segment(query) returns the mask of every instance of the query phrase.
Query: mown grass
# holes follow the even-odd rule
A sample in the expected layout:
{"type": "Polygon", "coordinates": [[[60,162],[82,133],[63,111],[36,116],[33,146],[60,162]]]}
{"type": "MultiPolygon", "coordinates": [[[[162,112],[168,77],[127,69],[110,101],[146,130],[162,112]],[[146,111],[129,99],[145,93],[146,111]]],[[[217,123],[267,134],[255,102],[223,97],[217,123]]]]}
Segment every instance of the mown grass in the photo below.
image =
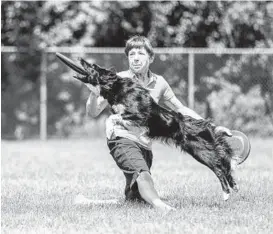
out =
{"type": "Polygon", "coordinates": [[[81,207],[73,205],[73,200],[78,192],[95,199],[103,199],[118,198],[123,202],[124,177],[109,154],[105,139],[72,139],[68,140],[50,140],[46,142],[34,141],[14,142],[2,141],[1,150],[1,158],[2,162],[1,183],[2,194],[1,199],[2,233],[273,233],[273,139],[252,139],[252,151],[248,160],[238,169],[237,174],[241,192],[232,194],[230,201],[223,202],[220,184],[212,172],[189,156],[171,148],[158,144],[154,144],[154,161],[152,172],[156,187],[161,197],[170,204],[176,207],[177,211],[164,215],[157,212],[147,205],[121,202],[121,204],[99,206],[81,207]]]}

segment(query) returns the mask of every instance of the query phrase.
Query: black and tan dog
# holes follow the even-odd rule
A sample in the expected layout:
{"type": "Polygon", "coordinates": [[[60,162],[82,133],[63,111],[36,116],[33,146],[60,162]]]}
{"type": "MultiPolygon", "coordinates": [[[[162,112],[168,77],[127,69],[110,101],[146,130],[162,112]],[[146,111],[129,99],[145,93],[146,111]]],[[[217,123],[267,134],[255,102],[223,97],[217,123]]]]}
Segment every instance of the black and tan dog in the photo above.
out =
{"type": "Polygon", "coordinates": [[[106,99],[112,108],[112,113],[121,115],[123,121],[129,121],[134,125],[148,128],[148,136],[152,139],[157,139],[166,143],[172,143],[177,147],[193,156],[196,160],[210,168],[217,176],[221,184],[224,195],[224,200],[228,199],[230,191],[229,187],[236,191],[239,190],[231,173],[231,161],[234,153],[231,147],[226,141],[225,137],[222,133],[216,134],[215,127],[210,121],[204,120],[198,120],[164,108],[160,106],[155,102],[146,89],[135,80],[130,78],[122,78],[117,75],[115,71],[106,69],[94,64],[90,64],[81,58],[81,63],[87,75],[74,76],[81,81],[95,86],[99,86],[101,96],[106,99]]]}

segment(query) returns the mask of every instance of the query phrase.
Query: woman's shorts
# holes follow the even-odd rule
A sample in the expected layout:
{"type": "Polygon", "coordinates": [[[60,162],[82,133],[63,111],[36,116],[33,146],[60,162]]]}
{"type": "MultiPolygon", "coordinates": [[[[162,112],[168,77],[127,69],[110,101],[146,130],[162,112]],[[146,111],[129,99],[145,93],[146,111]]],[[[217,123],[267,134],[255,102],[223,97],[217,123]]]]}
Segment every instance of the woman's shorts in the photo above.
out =
{"type": "Polygon", "coordinates": [[[118,167],[123,171],[125,175],[127,180],[127,185],[129,181],[130,183],[130,188],[134,184],[140,172],[144,171],[148,171],[150,174],[150,169],[152,165],[153,155],[151,150],[148,150],[139,144],[127,138],[118,137],[112,140],[108,140],[108,145],[110,152],[118,167]],[[132,179],[128,181],[127,177],[132,179]]]}

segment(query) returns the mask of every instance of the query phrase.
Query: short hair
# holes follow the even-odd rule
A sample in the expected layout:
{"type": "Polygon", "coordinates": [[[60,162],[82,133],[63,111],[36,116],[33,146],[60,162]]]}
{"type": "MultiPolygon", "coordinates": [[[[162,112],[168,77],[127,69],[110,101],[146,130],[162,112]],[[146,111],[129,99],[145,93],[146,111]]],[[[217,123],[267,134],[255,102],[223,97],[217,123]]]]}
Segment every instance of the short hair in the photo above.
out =
{"type": "Polygon", "coordinates": [[[128,40],[127,40],[125,48],[125,53],[127,57],[129,52],[129,51],[134,48],[140,48],[144,47],[148,53],[150,57],[153,57],[154,55],[154,51],[152,46],[150,42],[146,37],[137,35],[132,37],[128,40]]]}

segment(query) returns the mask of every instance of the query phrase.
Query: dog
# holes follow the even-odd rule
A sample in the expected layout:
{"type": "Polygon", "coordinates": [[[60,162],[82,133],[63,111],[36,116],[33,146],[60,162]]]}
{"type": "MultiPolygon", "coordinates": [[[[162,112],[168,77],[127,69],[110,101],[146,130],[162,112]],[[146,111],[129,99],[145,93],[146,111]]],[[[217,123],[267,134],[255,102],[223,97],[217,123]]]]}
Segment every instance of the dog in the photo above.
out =
{"type": "Polygon", "coordinates": [[[129,78],[122,78],[117,75],[115,70],[103,68],[96,64],[91,64],[81,58],[80,62],[87,75],[78,75],[74,77],[82,82],[95,86],[99,86],[101,96],[110,104],[112,113],[120,115],[122,120],[136,126],[145,127],[148,129],[147,136],[154,140],[159,140],[165,143],[172,144],[191,155],[198,161],[212,170],[220,181],[223,192],[224,200],[229,199],[230,188],[237,192],[238,187],[232,174],[232,158],[234,154],[233,150],[227,142],[223,133],[216,133],[214,124],[208,120],[197,120],[193,118],[162,107],[156,103],[150,95],[148,90],[141,85],[137,80],[129,78]]]}

